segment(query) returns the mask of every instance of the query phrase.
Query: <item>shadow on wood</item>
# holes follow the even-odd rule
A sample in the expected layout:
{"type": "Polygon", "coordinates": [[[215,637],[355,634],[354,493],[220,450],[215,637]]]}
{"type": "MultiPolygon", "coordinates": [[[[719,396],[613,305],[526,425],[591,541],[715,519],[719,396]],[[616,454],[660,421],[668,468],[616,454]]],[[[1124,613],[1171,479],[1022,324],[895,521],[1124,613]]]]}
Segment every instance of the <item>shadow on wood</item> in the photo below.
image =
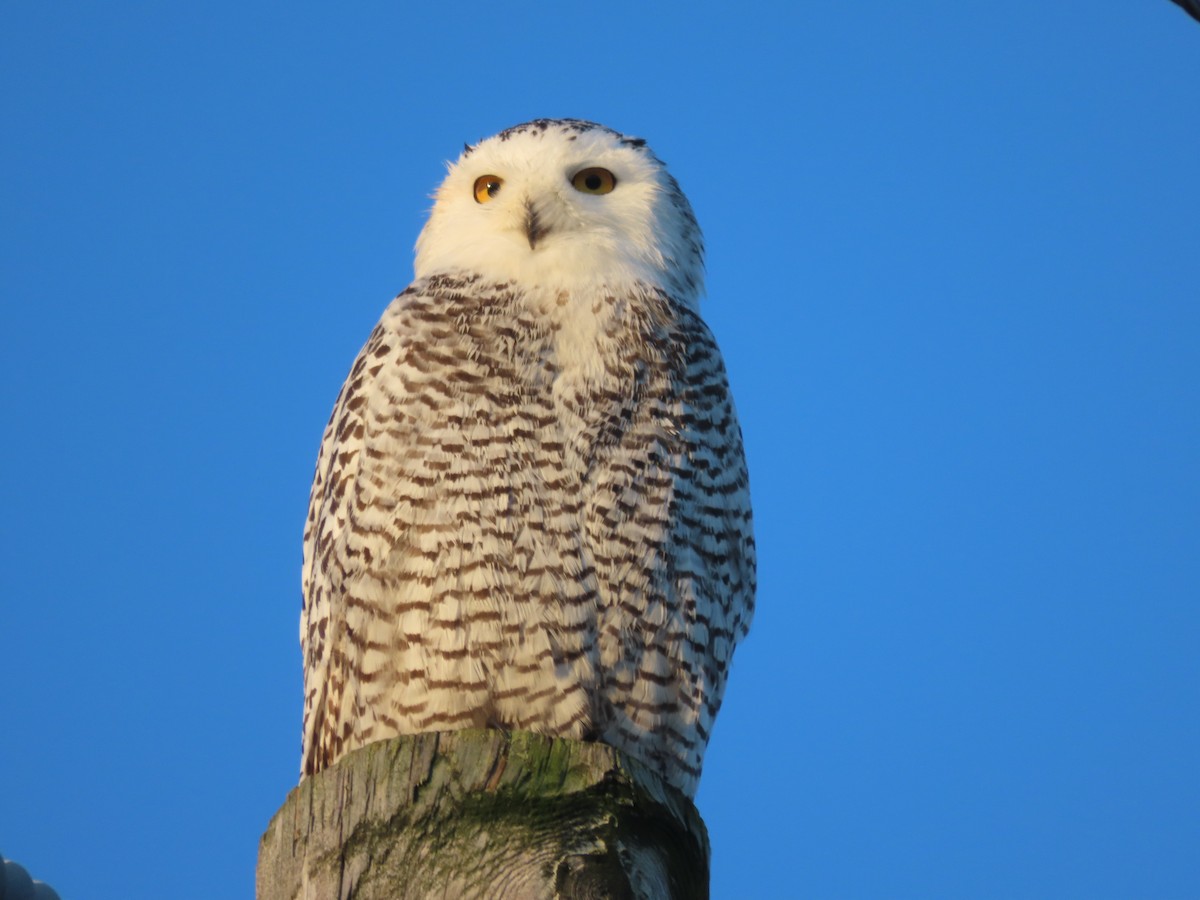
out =
{"type": "Polygon", "coordinates": [[[300,784],[273,818],[260,844],[257,877],[257,900],[377,900],[399,898],[707,898],[709,848],[705,827],[693,804],[640,763],[603,744],[577,742],[526,733],[489,730],[410,735],[364,747],[300,784]]]}

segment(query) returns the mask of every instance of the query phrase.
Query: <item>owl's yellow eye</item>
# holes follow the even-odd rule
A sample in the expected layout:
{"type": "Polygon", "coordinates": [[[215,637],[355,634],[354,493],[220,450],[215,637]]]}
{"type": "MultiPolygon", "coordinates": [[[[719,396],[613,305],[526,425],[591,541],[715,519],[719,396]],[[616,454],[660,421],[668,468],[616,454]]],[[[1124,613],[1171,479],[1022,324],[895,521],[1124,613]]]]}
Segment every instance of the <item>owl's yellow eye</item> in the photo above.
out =
{"type": "Polygon", "coordinates": [[[503,179],[495,175],[488,174],[481,176],[474,181],[474,197],[476,201],[481,204],[486,203],[493,199],[499,192],[503,183],[503,179]]]}
{"type": "Polygon", "coordinates": [[[584,193],[600,195],[610,193],[616,187],[616,179],[612,172],[606,169],[598,167],[590,167],[577,172],[572,178],[571,183],[578,190],[584,193]]]}

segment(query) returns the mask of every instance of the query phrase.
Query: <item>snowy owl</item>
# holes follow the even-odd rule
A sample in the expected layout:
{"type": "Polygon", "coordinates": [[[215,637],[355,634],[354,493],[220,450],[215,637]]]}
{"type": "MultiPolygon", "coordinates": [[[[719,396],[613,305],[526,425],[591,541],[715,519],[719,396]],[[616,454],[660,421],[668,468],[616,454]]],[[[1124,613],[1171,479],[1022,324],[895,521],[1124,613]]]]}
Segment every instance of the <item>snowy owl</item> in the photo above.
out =
{"type": "Polygon", "coordinates": [[[358,746],[403,734],[480,727],[517,729],[612,745],[649,765],[676,788],[693,797],[736,643],[747,633],[754,607],[755,555],[747,472],[741,436],[720,352],[697,310],[703,287],[703,242],[693,212],[677,183],[643,141],[584,120],[539,118],[467,147],[448,171],[416,246],[415,281],[393,300],[363,347],[340,392],[320,448],[304,537],[301,637],[304,659],[303,774],[316,773],[358,746]]]}

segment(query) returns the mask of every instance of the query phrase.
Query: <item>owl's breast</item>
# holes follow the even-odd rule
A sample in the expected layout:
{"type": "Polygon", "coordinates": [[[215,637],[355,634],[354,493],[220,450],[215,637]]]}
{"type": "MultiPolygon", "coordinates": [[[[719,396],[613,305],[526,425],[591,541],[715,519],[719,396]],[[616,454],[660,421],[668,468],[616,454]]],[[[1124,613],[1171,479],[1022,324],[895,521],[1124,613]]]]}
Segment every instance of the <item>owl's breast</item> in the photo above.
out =
{"type": "Polygon", "coordinates": [[[559,298],[545,313],[550,325],[549,366],[552,376],[549,385],[551,401],[565,438],[574,449],[585,456],[633,414],[634,408],[644,400],[644,388],[656,372],[661,373],[671,357],[661,300],[650,292],[632,291],[622,294],[603,290],[559,298]]]}

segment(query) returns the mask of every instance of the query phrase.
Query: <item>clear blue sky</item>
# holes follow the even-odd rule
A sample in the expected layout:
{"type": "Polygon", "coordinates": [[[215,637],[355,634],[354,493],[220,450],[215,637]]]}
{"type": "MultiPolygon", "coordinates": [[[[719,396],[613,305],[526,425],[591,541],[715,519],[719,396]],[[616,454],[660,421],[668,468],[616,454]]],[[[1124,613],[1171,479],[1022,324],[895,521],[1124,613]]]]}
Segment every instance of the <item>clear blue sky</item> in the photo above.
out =
{"type": "Polygon", "coordinates": [[[251,897],[257,839],[297,778],[300,730],[299,579],[301,528],[318,441],[342,378],[381,310],[411,278],[411,249],[435,185],[463,144],[534,116],[583,116],[647,138],[690,194],[710,244],[707,316],[727,355],[751,462],[761,568],[758,620],[737,657],[698,799],[712,836],[714,898],[1200,897],[1200,26],[1166,0],[1148,2],[618,3],[599,6],[458,4],[67,3],[10,4],[0,18],[0,289],[0,510],[0,850],[70,898],[251,897]]]}

